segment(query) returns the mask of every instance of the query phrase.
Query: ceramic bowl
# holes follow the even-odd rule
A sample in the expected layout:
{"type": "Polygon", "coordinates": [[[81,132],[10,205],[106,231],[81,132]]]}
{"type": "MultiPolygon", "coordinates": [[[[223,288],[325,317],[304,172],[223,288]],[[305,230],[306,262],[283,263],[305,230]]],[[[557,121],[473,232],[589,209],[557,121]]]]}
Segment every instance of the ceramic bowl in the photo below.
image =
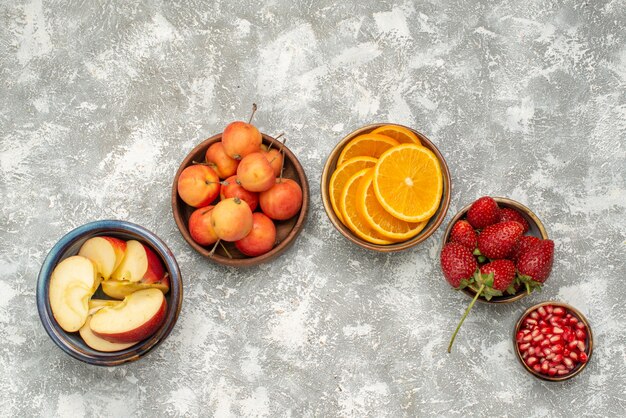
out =
{"type": "MultiPolygon", "coordinates": [[[[527,234],[535,236],[541,239],[548,239],[547,233],[540,219],[528,208],[522,204],[512,199],[501,197],[492,197],[501,208],[511,208],[517,210],[528,222],[530,228],[527,234]]],[[[478,298],[478,302],[495,304],[510,303],[518,300],[528,295],[524,289],[520,289],[516,294],[512,295],[495,296],[488,301],[482,297],[478,298]]],[[[453,225],[459,220],[465,217],[471,205],[471,203],[461,209],[452,219],[449,223],[444,233],[442,240],[441,249],[448,242],[453,225]]],[[[472,288],[468,287],[460,290],[473,299],[476,293],[472,288]]]]}
{"type": "MultiPolygon", "coordinates": [[[[140,226],[129,222],[114,220],[102,220],[83,225],[69,232],[58,241],[50,251],[44,261],[38,277],[36,296],[38,310],[41,321],[46,331],[55,344],[65,352],[74,358],[93,365],[102,366],[114,366],[137,360],[156,347],[166,339],[175,325],[182,305],[183,289],[180,271],[174,256],[167,246],[155,234],[140,226]],[[57,264],[69,256],[76,255],[84,242],[89,239],[98,236],[110,236],[124,240],[137,240],[149,246],[161,259],[170,279],[170,290],[165,296],[168,304],[166,318],[163,324],[156,333],[147,339],[127,349],[114,352],[103,352],[92,349],[84,343],[77,331],[72,333],[64,331],[54,319],[49,300],[49,288],[51,275],[57,264]]],[[[105,299],[111,299],[99,289],[94,297],[105,299]]]]}
{"type": "Polygon", "coordinates": [[[524,368],[535,377],[545,381],[558,382],[570,379],[582,372],[591,359],[593,348],[593,337],[591,328],[588,321],[582,313],[572,306],[566,303],[554,301],[546,301],[532,306],[523,313],[518,320],[514,328],[513,337],[514,350],[518,359],[524,368]],[[559,306],[564,308],[581,322],[585,325],[586,331],[585,352],[588,357],[587,361],[579,364],[572,369],[570,373],[562,376],[548,376],[537,372],[525,363],[516,340],[517,333],[522,329],[522,322],[530,313],[542,306],[551,305],[555,307],[559,306]]]}
{"type": "MultiPolygon", "coordinates": [[[[212,144],[221,141],[221,133],[209,138],[198,145],[188,154],[181,164],[174,178],[171,197],[172,210],[176,224],[182,236],[192,248],[202,255],[217,263],[233,267],[247,267],[257,265],[272,260],[287,250],[293,243],[303,228],[308,211],[310,200],[309,188],[307,178],[303,168],[294,154],[285,145],[284,152],[284,161],[283,176],[297,182],[302,190],[302,207],[297,215],[285,221],[274,221],[276,228],[276,244],[273,249],[262,255],[255,257],[250,257],[241,253],[232,242],[222,242],[228,251],[228,255],[222,246],[218,246],[215,252],[211,254],[212,246],[208,247],[201,246],[191,238],[188,225],[189,218],[196,208],[187,205],[179,196],[177,190],[178,179],[183,170],[195,162],[204,162],[207,150],[212,144]]],[[[268,135],[262,134],[264,144],[280,149],[281,143],[268,135]]]]}
{"type": "Polygon", "coordinates": [[[322,200],[327,216],[335,228],[347,239],[353,243],[367,249],[382,252],[394,252],[408,249],[421,243],[433,234],[442,223],[449,208],[451,188],[451,176],[446,161],[438,149],[426,136],[411,128],[396,124],[378,123],[362,127],[352,132],[346,136],[337,144],[328,157],[322,172],[321,185],[322,200]],[[384,125],[396,125],[410,130],[419,138],[423,146],[432,151],[440,162],[443,179],[443,187],[442,198],[438,209],[421,232],[414,237],[408,240],[387,245],[382,245],[370,243],[357,236],[341,222],[335,213],[330,202],[329,185],[331,177],[337,166],[338,159],[343,149],[351,140],[360,135],[368,133],[384,125]]]}

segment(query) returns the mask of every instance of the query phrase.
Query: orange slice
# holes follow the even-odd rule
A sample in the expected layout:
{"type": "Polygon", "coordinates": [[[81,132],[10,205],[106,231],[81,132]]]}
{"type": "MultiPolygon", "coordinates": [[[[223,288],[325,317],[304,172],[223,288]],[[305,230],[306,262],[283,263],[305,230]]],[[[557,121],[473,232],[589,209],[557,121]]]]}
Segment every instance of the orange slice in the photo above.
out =
{"type": "Polygon", "coordinates": [[[341,165],[337,167],[330,179],[329,184],[329,192],[330,200],[333,210],[339,219],[343,222],[343,217],[339,208],[339,203],[344,186],[350,177],[357,172],[366,168],[373,168],[376,163],[377,159],[370,157],[360,156],[349,159],[341,165]]]}
{"type": "Polygon", "coordinates": [[[358,186],[360,181],[369,170],[368,168],[359,171],[349,178],[342,192],[340,203],[340,208],[344,223],[355,235],[368,242],[381,245],[391,244],[393,242],[386,239],[367,224],[358,214],[356,206],[356,195],[358,186]]]}
{"type": "Polygon", "coordinates": [[[443,182],[440,164],[434,153],[425,147],[414,144],[402,144],[383,153],[376,164],[373,183],[375,195],[384,209],[395,217],[408,222],[421,222],[427,220],[436,212],[441,200],[443,188],[443,182]]]}
{"type": "Polygon", "coordinates": [[[417,135],[407,128],[397,125],[385,125],[378,128],[371,132],[373,134],[378,134],[387,136],[396,140],[400,143],[414,143],[418,145],[422,145],[417,135]]]}
{"type": "Polygon", "coordinates": [[[399,142],[394,139],[382,135],[374,134],[365,134],[356,137],[345,146],[340,155],[337,162],[337,166],[350,159],[359,156],[365,156],[377,158],[384,152],[390,148],[399,144],[399,142]]]}
{"type": "Polygon", "coordinates": [[[401,220],[393,216],[383,208],[376,198],[372,184],[374,176],[374,169],[371,167],[361,180],[357,189],[356,202],[356,207],[358,212],[361,217],[368,225],[379,233],[385,238],[397,241],[401,241],[409,239],[417,235],[425,227],[428,222],[427,220],[419,223],[412,223],[401,220]]]}

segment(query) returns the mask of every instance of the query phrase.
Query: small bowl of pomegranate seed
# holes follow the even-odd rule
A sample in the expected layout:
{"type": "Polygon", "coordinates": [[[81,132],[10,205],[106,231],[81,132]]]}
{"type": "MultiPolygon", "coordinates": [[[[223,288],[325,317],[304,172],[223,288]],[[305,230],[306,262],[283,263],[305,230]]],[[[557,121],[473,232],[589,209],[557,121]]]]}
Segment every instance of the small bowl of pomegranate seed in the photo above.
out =
{"type": "Polygon", "coordinates": [[[518,358],[525,369],[536,377],[548,381],[564,381],[577,375],[585,368],[592,354],[593,346],[592,332],[588,322],[582,313],[573,307],[565,303],[552,301],[547,301],[533,306],[526,310],[517,322],[513,337],[515,349],[518,358]]]}

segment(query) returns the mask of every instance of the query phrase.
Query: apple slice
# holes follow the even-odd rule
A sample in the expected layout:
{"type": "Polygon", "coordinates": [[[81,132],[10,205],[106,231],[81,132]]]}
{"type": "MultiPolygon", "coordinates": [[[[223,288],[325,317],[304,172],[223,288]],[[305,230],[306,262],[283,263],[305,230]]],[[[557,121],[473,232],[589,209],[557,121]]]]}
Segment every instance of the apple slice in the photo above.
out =
{"type": "Polygon", "coordinates": [[[167,309],[166,299],[161,291],[153,288],[134,292],[117,305],[113,306],[103,307],[94,314],[89,325],[95,335],[110,342],[119,343],[130,343],[140,341],[154,334],[164,322],[167,309]]]}
{"type": "Polygon", "coordinates": [[[116,238],[104,236],[88,239],[80,248],[78,255],[88,258],[94,262],[98,272],[104,280],[108,280],[115,269],[119,266],[123,259],[126,248],[126,242],[116,238]]]}
{"type": "Polygon", "coordinates": [[[63,329],[68,332],[78,331],[86,321],[88,314],[88,302],[95,290],[94,286],[97,282],[97,274],[95,264],[87,258],[80,256],[73,256],[67,258],[59,263],[52,273],[49,286],[49,300],[54,318],[63,329]]]}
{"type": "Polygon", "coordinates": [[[103,307],[119,305],[118,304],[122,302],[119,300],[97,299],[90,299],[88,303],[89,313],[89,315],[91,315],[95,313],[95,312],[103,307]]]}
{"type": "Polygon", "coordinates": [[[125,254],[121,263],[115,271],[111,274],[111,279],[116,280],[126,280],[132,282],[137,282],[142,281],[150,283],[160,282],[165,274],[165,270],[159,257],[149,248],[145,245],[135,240],[131,240],[127,242],[125,254]]]}
{"type": "Polygon", "coordinates": [[[131,282],[123,280],[110,280],[102,282],[102,289],[105,294],[112,298],[121,300],[133,293],[137,291],[154,288],[158,289],[165,294],[169,293],[170,285],[168,276],[166,273],[159,282],[148,283],[145,278],[138,282],[131,282]]]}
{"type": "Polygon", "coordinates": [[[79,332],[82,338],[87,345],[95,350],[103,352],[111,352],[123,350],[132,346],[138,342],[126,343],[116,343],[110,342],[101,338],[94,334],[90,327],[90,323],[92,316],[90,315],[87,319],[84,325],[80,328],[79,332]]]}

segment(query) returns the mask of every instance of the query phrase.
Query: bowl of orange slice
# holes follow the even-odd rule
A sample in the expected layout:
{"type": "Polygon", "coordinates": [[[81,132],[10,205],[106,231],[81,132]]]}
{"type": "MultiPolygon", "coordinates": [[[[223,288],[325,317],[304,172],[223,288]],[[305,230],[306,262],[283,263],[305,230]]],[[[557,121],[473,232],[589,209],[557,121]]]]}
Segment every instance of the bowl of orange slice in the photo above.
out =
{"type": "Polygon", "coordinates": [[[415,246],[429,237],[441,224],[449,208],[451,186],[449,169],[445,160],[434,144],[422,134],[415,130],[398,124],[372,124],[353,131],[342,139],[329,155],[323,170],[321,183],[322,199],[327,214],[332,224],[344,237],[363,248],[383,252],[399,251],[415,246]]]}

